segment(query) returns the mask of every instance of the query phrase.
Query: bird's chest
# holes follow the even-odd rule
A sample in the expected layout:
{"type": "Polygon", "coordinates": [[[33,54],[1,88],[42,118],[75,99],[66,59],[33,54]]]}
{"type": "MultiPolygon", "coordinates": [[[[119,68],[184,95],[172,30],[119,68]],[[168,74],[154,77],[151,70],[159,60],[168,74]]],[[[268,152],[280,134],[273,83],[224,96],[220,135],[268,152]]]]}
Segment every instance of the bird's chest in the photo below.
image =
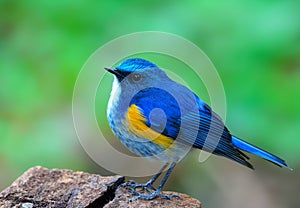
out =
{"type": "Polygon", "coordinates": [[[118,87],[117,83],[114,83],[107,110],[107,117],[111,128],[113,132],[127,148],[138,155],[143,156],[150,156],[161,153],[164,150],[160,146],[142,137],[137,135],[130,131],[130,127],[128,123],[128,116],[129,104],[123,100],[127,100],[126,99],[118,87]]]}
{"type": "Polygon", "coordinates": [[[129,132],[127,119],[126,117],[127,111],[128,113],[129,103],[125,101],[127,100],[126,93],[122,92],[121,87],[117,80],[114,80],[112,89],[107,109],[107,116],[109,124],[114,134],[124,143],[133,135],[129,132]]]}
{"type": "Polygon", "coordinates": [[[122,100],[121,94],[121,90],[116,82],[114,81],[112,90],[108,104],[107,111],[107,116],[109,123],[110,126],[114,133],[118,135],[120,134],[119,131],[125,127],[122,124],[122,120],[124,120],[125,116],[125,109],[122,105],[121,99],[122,100]]]}

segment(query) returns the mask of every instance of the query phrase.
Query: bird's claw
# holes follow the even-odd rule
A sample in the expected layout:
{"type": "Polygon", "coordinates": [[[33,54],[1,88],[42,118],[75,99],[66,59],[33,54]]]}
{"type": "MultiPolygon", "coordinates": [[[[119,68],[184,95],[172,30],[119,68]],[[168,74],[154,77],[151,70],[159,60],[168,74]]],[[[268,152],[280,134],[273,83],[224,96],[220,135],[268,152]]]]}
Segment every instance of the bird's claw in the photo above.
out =
{"type": "Polygon", "coordinates": [[[148,193],[152,193],[151,190],[154,191],[156,191],[156,188],[153,187],[152,183],[150,183],[140,184],[132,180],[130,180],[126,183],[121,184],[122,187],[127,187],[131,189],[131,190],[135,190],[134,191],[135,192],[139,193],[136,190],[138,188],[140,188],[147,191],[148,193]]]}
{"type": "Polygon", "coordinates": [[[176,194],[169,195],[159,194],[158,196],[165,199],[172,200],[174,198],[182,199],[182,197],[176,194]]]}
{"type": "Polygon", "coordinates": [[[175,197],[182,199],[179,195],[174,194],[170,195],[165,195],[160,193],[160,190],[157,189],[153,187],[152,183],[150,183],[140,184],[132,180],[130,180],[126,183],[124,183],[119,186],[124,187],[125,187],[131,190],[130,191],[136,195],[133,199],[134,200],[140,199],[151,200],[157,197],[160,197],[166,199],[171,200],[175,197]],[[148,193],[149,194],[143,194],[136,190],[138,188],[140,188],[148,193]]]}
{"type": "Polygon", "coordinates": [[[181,196],[180,196],[176,194],[168,195],[162,194],[156,191],[148,195],[141,194],[139,193],[135,193],[137,196],[134,197],[133,200],[142,199],[147,200],[151,200],[157,197],[163,198],[164,199],[171,200],[175,197],[179,198],[177,199],[182,199],[181,196]]]}

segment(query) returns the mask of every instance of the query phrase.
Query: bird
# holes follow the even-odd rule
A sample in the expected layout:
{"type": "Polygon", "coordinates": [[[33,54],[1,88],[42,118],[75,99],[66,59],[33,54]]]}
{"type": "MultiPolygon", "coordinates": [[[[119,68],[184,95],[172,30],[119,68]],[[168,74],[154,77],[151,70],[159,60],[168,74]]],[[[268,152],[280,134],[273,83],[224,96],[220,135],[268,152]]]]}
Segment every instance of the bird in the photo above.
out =
{"type": "Polygon", "coordinates": [[[164,164],[160,171],[147,182],[143,184],[138,183],[132,180],[121,185],[127,187],[136,195],[135,199],[142,199],[149,200],[159,197],[169,199],[180,196],[174,195],[168,196],[161,193],[163,187],[175,166],[186,153],[191,148],[201,149],[214,155],[221,156],[236,162],[251,169],[254,169],[245,152],[258,156],[280,167],[290,168],[286,162],[282,159],[231,134],[219,115],[212,110],[208,105],[189,89],[181,84],[174,81],[160,68],[155,64],[147,60],[140,58],[130,58],[123,61],[115,68],[105,68],[106,71],[114,75],[111,94],[107,106],[107,118],[111,129],[114,134],[129,150],[137,155],[148,159],[161,161],[164,164]],[[156,189],[153,184],[167,167],[169,168],[156,189]],[[144,191],[139,191],[141,187],[144,191]]]}

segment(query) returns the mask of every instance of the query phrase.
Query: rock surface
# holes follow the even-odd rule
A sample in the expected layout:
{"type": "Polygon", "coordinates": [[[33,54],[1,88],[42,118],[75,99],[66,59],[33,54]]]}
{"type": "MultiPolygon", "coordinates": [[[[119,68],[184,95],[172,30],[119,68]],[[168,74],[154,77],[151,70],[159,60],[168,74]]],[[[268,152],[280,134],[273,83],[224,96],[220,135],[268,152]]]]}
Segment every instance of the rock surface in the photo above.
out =
{"type": "Polygon", "coordinates": [[[174,198],[170,200],[158,198],[149,201],[143,200],[133,200],[134,196],[130,191],[125,188],[118,188],[118,186],[126,180],[123,176],[110,176],[104,177],[99,175],[80,172],[76,172],[69,170],[62,170],[56,169],[50,170],[39,166],[31,168],[20,177],[9,187],[4,190],[0,193],[0,207],[29,208],[43,207],[52,208],[52,207],[59,208],[97,208],[103,207],[107,208],[118,207],[197,207],[201,208],[201,202],[186,195],[170,192],[164,192],[165,195],[178,194],[183,199],[174,198]]]}
{"type": "Polygon", "coordinates": [[[114,199],[104,206],[104,208],[113,208],[111,207],[125,208],[129,207],[140,208],[156,207],[163,208],[180,208],[201,208],[201,203],[196,199],[192,198],[187,195],[168,191],[164,191],[163,194],[167,195],[171,195],[175,194],[181,197],[181,199],[175,197],[170,200],[160,198],[156,198],[152,200],[147,201],[145,200],[133,200],[134,196],[131,192],[124,188],[119,188],[121,189],[117,189],[115,195],[114,199]]]}

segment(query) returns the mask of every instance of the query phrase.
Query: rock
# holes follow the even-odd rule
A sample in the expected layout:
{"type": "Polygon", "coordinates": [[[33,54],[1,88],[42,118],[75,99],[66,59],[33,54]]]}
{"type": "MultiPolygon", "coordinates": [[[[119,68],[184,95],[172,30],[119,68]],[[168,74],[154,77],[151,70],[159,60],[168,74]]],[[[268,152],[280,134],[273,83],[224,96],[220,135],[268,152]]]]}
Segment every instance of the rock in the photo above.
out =
{"type": "Polygon", "coordinates": [[[201,203],[197,200],[190,197],[184,194],[180,194],[171,192],[164,192],[165,195],[178,194],[183,199],[174,198],[170,200],[159,198],[159,197],[149,201],[145,200],[133,200],[134,196],[127,188],[119,188],[117,187],[125,181],[124,176],[108,176],[104,177],[99,175],[80,172],[76,172],[69,170],[52,169],[52,170],[37,166],[32,168],[27,171],[10,186],[0,193],[0,207],[3,208],[7,207],[22,208],[38,208],[42,207],[53,208],[97,208],[103,207],[107,208],[118,207],[197,207],[201,208],[201,203]]]}
{"type": "Polygon", "coordinates": [[[201,208],[201,202],[196,199],[192,198],[187,195],[168,191],[164,191],[163,194],[167,195],[171,195],[175,194],[180,196],[182,198],[173,197],[172,200],[163,199],[158,197],[152,200],[146,201],[148,200],[134,200],[132,199],[136,196],[129,191],[125,188],[121,188],[117,189],[115,194],[115,198],[106,205],[105,204],[104,208],[129,208],[127,207],[134,208],[146,208],[151,207],[168,208],[172,207],[173,208],[201,208]]]}
{"type": "Polygon", "coordinates": [[[99,207],[103,206],[114,197],[114,192],[118,185],[124,182],[124,177],[120,176],[115,176],[103,177],[99,175],[80,172],[76,172],[69,170],[61,170],[55,169],[51,170],[41,167],[35,167],[28,170],[9,187],[0,193],[0,207],[19,207],[23,208],[40,207],[85,207],[97,205],[99,207]]]}

